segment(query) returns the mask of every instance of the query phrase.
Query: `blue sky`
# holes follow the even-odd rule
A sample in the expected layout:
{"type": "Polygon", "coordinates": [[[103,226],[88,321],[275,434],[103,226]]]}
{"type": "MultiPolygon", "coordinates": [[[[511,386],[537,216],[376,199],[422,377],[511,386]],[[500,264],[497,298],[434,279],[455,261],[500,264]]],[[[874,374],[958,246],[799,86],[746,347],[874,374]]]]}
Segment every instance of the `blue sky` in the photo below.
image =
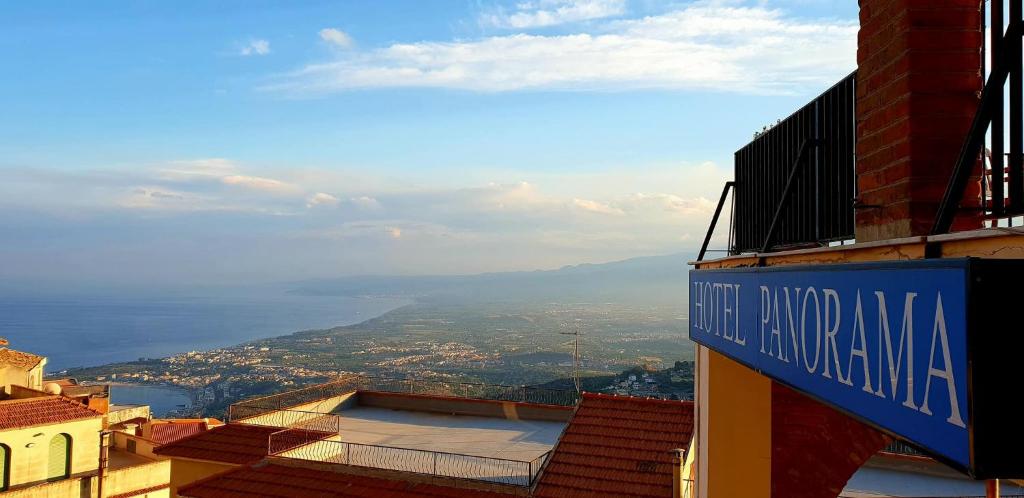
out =
{"type": "Polygon", "coordinates": [[[13,281],[138,283],[251,282],[363,273],[456,273],[539,268],[690,250],[700,238],[736,150],[761,126],[785,116],[855,67],[856,2],[826,0],[657,2],[640,0],[382,1],[368,2],[9,2],[0,7],[0,110],[0,169],[0,277],[13,281]]]}

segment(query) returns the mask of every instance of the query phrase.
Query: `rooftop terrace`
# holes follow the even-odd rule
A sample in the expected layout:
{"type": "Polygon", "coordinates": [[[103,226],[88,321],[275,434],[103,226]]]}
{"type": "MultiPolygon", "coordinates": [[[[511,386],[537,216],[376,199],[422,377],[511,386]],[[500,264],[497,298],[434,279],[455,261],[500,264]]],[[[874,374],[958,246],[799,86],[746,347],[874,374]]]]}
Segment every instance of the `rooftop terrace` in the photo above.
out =
{"type": "Polygon", "coordinates": [[[237,404],[231,410],[232,423],[279,428],[268,436],[267,454],[277,458],[318,462],[519,486],[530,486],[571,417],[575,393],[473,384],[418,383],[406,381],[388,381],[358,377],[237,404]],[[310,432],[323,435],[312,442],[308,437],[310,432]],[[551,401],[546,403],[524,401],[532,398],[551,401]]]}

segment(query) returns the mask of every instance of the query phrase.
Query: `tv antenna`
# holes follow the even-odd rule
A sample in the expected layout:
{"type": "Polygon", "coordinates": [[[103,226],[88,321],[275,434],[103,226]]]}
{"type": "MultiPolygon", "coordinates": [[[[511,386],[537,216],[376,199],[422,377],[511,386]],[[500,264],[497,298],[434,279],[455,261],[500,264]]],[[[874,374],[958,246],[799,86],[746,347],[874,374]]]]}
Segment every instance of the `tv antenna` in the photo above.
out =
{"type": "Polygon", "coordinates": [[[580,320],[576,318],[573,330],[572,332],[560,332],[561,335],[569,335],[573,336],[573,371],[572,376],[575,389],[579,395],[581,392],[580,367],[579,342],[579,338],[582,333],[580,329],[580,320]]]}

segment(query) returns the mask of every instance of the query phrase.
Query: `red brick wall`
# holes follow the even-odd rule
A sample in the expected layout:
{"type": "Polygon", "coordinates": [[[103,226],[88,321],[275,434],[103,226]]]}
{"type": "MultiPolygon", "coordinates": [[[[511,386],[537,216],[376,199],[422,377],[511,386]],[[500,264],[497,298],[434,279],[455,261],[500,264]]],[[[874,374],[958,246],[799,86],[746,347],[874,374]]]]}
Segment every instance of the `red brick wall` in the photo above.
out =
{"type": "Polygon", "coordinates": [[[845,486],[848,480],[861,465],[892,440],[876,430],[788,388],[773,382],[772,389],[772,446],[771,469],[773,498],[835,498],[845,486]]]}
{"type": "MultiPolygon", "coordinates": [[[[859,0],[861,28],[858,40],[857,135],[857,169],[860,204],[856,219],[857,241],[867,241],[926,234],[930,229],[954,164],[975,112],[983,82],[981,73],[982,15],[980,0],[859,0]]],[[[981,226],[978,213],[967,212],[958,218],[955,229],[967,229],[981,226]]],[[[964,200],[979,198],[980,184],[972,181],[964,200]]]]}

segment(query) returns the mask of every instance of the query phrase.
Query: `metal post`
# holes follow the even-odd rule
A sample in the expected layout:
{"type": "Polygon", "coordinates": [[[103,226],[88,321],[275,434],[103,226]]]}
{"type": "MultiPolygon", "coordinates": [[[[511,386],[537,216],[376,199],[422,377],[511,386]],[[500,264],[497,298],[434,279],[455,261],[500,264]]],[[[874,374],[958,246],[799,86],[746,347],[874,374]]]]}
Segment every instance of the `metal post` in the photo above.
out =
{"type": "Polygon", "coordinates": [[[1000,498],[1000,484],[998,479],[986,481],[986,498],[1000,498]]]}
{"type": "Polygon", "coordinates": [[[1008,51],[1009,61],[1002,59],[993,59],[993,66],[1000,64],[1009,64],[1009,142],[1010,146],[1009,167],[1009,194],[1011,210],[1016,213],[1024,209],[1024,161],[1024,131],[1022,127],[1024,120],[1022,113],[1024,102],[1024,75],[1022,75],[1022,48],[1020,36],[1021,14],[1021,0],[1009,0],[1009,23],[1013,37],[1008,38],[1008,51]]]}
{"type": "Polygon", "coordinates": [[[672,498],[683,498],[683,482],[684,478],[682,472],[683,466],[685,463],[687,450],[682,448],[671,449],[672,459],[673,487],[672,498]]]}
{"type": "MultiPolygon", "coordinates": [[[[1008,58],[1012,50],[1003,50],[1001,60],[993,61],[993,67],[981,96],[976,114],[952,172],[950,180],[938,210],[930,235],[946,234],[950,229],[957,210],[963,197],[968,180],[983,146],[985,137],[985,132],[992,120],[993,104],[994,95],[1003,91],[1003,87],[1009,74],[1008,67],[1013,64],[1008,58]]],[[[1019,47],[1021,38],[1020,24],[1011,21],[1005,37],[1009,40],[1016,40],[1019,47]]],[[[1013,189],[1013,154],[1011,149],[1011,182],[1010,189],[1011,210],[1013,210],[1013,198],[1018,197],[1013,189]]],[[[1011,91],[1011,148],[1013,148],[1013,100],[1011,91]]],[[[1012,4],[1021,0],[1011,0],[1012,4]]]]}
{"type": "Polygon", "coordinates": [[[766,236],[760,252],[768,252],[774,241],[775,232],[781,219],[781,215],[786,206],[798,175],[802,171],[801,166],[808,149],[811,147],[816,147],[821,143],[816,139],[805,139],[799,149],[791,168],[781,197],[770,223],[768,232],[766,236]]]}
{"type": "Polygon", "coordinates": [[[718,204],[707,233],[698,256],[697,260],[702,261],[707,250],[710,240],[712,237],[726,199],[731,188],[734,188],[736,182],[730,181],[725,184],[718,204]]]}
{"type": "MultiPolygon", "coordinates": [[[[1006,177],[1004,165],[1004,111],[1003,92],[999,91],[993,97],[993,105],[995,109],[991,124],[991,165],[992,213],[997,217],[1002,216],[1005,211],[1004,181],[1006,177]]],[[[1003,5],[1002,0],[991,1],[991,20],[990,24],[991,36],[991,57],[994,64],[999,63],[1003,57],[1004,24],[1003,5]]]]}
{"type": "Polygon", "coordinates": [[[97,476],[97,498],[103,498],[103,484],[106,470],[109,463],[109,440],[111,433],[107,431],[101,431],[99,441],[99,464],[97,476]]]}

